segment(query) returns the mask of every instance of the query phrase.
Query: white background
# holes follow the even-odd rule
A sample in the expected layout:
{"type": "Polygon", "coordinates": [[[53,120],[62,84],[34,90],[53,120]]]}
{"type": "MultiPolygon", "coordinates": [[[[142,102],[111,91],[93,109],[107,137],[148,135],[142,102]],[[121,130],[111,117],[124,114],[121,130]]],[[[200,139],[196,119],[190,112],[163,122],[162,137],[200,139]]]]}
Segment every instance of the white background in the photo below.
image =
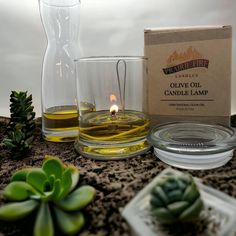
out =
{"type": "MultiPolygon", "coordinates": [[[[233,49],[232,104],[232,113],[236,113],[236,83],[235,79],[236,73],[236,0],[82,0],[81,9],[80,44],[81,56],[122,55],[143,55],[143,29],[147,27],[178,26],[198,25],[221,24],[232,24],[234,32],[233,49]]],[[[37,0],[0,0],[0,116],[9,115],[9,97],[11,90],[28,90],[28,92],[33,94],[34,105],[38,116],[41,116],[40,92],[41,94],[41,72],[43,56],[45,51],[47,40],[41,22],[37,0]]],[[[219,96],[225,95],[223,91],[219,96]]]]}

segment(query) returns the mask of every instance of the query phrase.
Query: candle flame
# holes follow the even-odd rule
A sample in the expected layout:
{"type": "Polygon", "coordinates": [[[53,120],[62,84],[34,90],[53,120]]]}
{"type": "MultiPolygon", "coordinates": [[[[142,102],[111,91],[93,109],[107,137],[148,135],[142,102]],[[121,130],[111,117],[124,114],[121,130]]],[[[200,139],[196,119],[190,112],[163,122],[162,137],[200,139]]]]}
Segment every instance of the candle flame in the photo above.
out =
{"type": "MultiPolygon", "coordinates": [[[[113,104],[110,108],[110,111],[111,115],[113,118],[116,117],[116,113],[117,113],[119,109],[117,105],[113,104]]],[[[110,102],[112,103],[117,101],[117,99],[115,95],[113,94],[111,94],[110,97],[110,102]]]]}
{"type": "Polygon", "coordinates": [[[117,101],[117,99],[115,95],[113,94],[110,95],[110,100],[111,102],[116,101],[117,101]]]}
{"type": "Polygon", "coordinates": [[[110,108],[110,113],[114,114],[118,112],[119,109],[117,105],[112,105],[110,108]]]}

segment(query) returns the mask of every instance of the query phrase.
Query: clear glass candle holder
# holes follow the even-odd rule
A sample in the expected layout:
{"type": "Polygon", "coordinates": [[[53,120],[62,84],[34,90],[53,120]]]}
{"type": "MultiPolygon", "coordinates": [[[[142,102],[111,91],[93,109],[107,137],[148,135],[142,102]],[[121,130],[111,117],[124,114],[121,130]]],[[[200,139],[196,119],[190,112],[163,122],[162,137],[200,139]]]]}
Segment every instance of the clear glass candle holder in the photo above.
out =
{"type": "Polygon", "coordinates": [[[149,129],[149,120],[145,112],[147,106],[146,91],[146,59],[142,57],[92,57],[80,59],[76,61],[77,79],[77,95],[79,114],[79,136],[75,144],[76,150],[84,156],[95,159],[108,160],[121,159],[134,156],[145,153],[150,147],[146,140],[146,136],[149,129]]]}

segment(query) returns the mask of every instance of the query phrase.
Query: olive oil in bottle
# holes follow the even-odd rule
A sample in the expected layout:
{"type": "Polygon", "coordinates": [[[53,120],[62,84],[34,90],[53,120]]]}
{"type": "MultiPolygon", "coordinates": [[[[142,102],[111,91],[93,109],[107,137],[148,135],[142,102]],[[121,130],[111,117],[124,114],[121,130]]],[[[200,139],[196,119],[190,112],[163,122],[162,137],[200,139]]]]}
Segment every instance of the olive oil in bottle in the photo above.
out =
{"type": "Polygon", "coordinates": [[[42,75],[42,134],[46,140],[56,142],[65,142],[74,141],[78,135],[78,110],[76,105],[77,101],[76,82],[74,59],[78,57],[78,49],[76,46],[78,42],[79,30],[80,8],[80,1],[76,0],[43,0],[39,2],[41,19],[44,27],[48,42],[43,62],[42,75]]]}
{"type": "Polygon", "coordinates": [[[46,140],[56,142],[69,142],[75,140],[78,135],[78,114],[76,106],[57,106],[59,107],[55,107],[47,109],[43,114],[43,124],[44,136],[46,140]]]}

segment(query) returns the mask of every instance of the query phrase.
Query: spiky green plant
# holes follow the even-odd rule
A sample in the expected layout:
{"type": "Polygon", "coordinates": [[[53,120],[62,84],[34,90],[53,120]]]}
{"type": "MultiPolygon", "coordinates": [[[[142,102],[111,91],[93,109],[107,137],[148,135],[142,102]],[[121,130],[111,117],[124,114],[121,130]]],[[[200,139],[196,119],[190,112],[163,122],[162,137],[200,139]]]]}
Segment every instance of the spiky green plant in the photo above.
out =
{"type": "Polygon", "coordinates": [[[34,120],[35,116],[35,112],[33,111],[34,107],[32,105],[32,95],[27,96],[27,92],[20,92],[12,91],[10,98],[10,111],[11,115],[7,130],[7,138],[3,142],[4,146],[12,153],[14,157],[18,158],[25,154],[30,148],[30,146],[33,140],[33,135],[35,128],[35,124],[34,120]]]}
{"type": "Polygon", "coordinates": [[[193,221],[197,219],[203,207],[203,203],[198,188],[191,175],[183,174],[178,175],[178,176],[171,172],[169,172],[164,175],[160,177],[155,187],[152,189],[150,202],[152,209],[153,214],[160,222],[164,223],[185,222],[189,222],[193,221]]]}
{"type": "Polygon", "coordinates": [[[33,231],[33,236],[53,236],[55,233],[54,227],[56,224],[64,234],[73,235],[81,230],[85,223],[85,219],[82,211],[94,198],[95,194],[95,190],[93,187],[86,185],[75,189],[76,186],[79,180],[79,171],[75,166],[71,165],[67,166],[62,163],[58,157],[46,156],[43,163],[42,168],[31,168],[18,171],[12,176],[10,185],[9,183],[4,190],[4,195],[6,199],[13,202],[0,207],[0,220],[14,221],[25,217],[35,211],[37,211],[36,220],[33,231]]]}

